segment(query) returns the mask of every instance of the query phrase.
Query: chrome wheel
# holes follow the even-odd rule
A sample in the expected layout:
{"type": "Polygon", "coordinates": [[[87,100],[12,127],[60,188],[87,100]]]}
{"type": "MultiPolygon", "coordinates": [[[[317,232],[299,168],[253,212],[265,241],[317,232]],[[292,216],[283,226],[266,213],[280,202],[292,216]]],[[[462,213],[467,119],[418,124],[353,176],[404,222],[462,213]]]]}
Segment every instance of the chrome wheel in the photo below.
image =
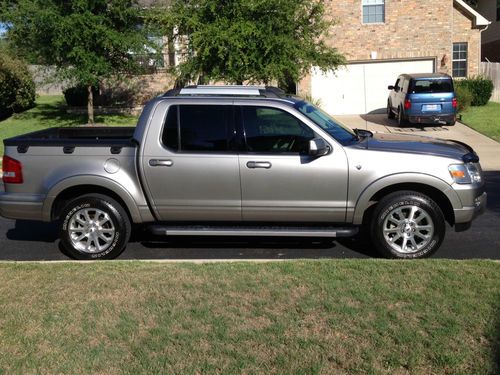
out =
{"type": "Polygon", "coordinates": [[[103,252],[113,244],[116,232],[115,227],[109,215],[104,211],[94,208],[85,208],[77,211],[70,219],[68,227],[68,232],[70,240],[74,248],[82,252],[91,254],[103,252]]]}
{"type": "Polygon", "coordinates": [[[405,205],[394,209],[388,214],[383,223],[383,236],[387,244],[396,251],[400,253],[408,254],[417,252],[429,244],[433,237],[434,233],[434,223],[429,213],[419,206],[413,205],[405,205]]]}

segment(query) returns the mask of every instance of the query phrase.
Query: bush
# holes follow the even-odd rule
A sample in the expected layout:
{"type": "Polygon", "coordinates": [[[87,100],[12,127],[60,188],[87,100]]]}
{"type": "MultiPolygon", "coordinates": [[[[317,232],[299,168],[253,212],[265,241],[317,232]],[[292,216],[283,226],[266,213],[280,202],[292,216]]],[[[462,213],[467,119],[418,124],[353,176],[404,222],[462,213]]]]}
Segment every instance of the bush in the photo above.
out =
{"type": "Polygon", "coordinates": [[[30,108],[34,107],[36,97],[35,84],[31,75],[25,63],[17,59],[11,57],[5,54],[0,54],[0,119],[6,118],[15,113],[21,112],[30,108]]]}
{"type": "Polygon", "coordinates": [[[471,104],[473,96],[469,89],[464,85],[459,85],[455,87],[455,89],[458,105],[457,111],[460,113],[466,111],[471,104]]]}
{"type": "MultiPolygon", "coordinates": [[[[88,90],[87,86],[78,85],[78,86],[67,88],[63,92],[66,102],[68,106],[81,107],[86,107],[88,102],[88,90]]],[[[93,87],[92,92],[93,90],[93,97],[94,105],[96,105],[99,100],[99,90],[97,87],[93,87]]]]}
{"type": "Polygon", "coordinates": [[[456,87],[464,87],[468,89],[472,95],[471,106],[482,106],[486,105],[491,97],[494,87],[492,80],[486,77],[480,76],[469,78],[468,79],[460,80],[455,82],[456,87]]]}

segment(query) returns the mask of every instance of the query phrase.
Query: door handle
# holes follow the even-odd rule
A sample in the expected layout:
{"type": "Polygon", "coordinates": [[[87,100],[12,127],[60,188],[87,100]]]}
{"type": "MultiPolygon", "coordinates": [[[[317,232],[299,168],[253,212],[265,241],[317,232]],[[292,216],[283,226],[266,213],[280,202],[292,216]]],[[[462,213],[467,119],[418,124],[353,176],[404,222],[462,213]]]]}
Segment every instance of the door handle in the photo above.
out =
{"type": "Polygon", "coordinates": [[[164,166],[169,167],[173,165],[174,164],[172,160],[153,159],[150,159],[149,161],[149,165],[153,167],[160,166],[164,166]]]}
{"type": "Polygon", "coordinates": [[[247,168],[253,169],[258,168],[270,169],[272,165],[270,162],[262,161],[250,161],[246,163],[247,168]]]}

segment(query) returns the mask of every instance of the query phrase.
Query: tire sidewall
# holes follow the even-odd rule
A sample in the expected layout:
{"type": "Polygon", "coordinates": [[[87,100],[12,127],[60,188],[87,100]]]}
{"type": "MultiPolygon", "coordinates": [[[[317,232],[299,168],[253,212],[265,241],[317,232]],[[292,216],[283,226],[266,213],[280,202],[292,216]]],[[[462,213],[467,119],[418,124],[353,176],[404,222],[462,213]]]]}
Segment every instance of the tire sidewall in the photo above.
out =
{"type": "Polygon", "coordinates": [[[66,206],[61,215],[62,221],[61,220],[60,236],[61,244],[67,254],[75,259],[84,260],[112,259],[117,257],[124,249],[128,241],[130,234],[130,223],[126,214],[118,203],[111,199],[105,199],[95,196],[88,196],[75,199],[66,206]],[[116,230],[113,242],[106,250],[98,253],[89,253],[81,252],[73,246],[68,229],[69,223],[74,214],[80,210],[87,208],[93,208],[101,210],[108,214],[116,230]]]}
{"type": "Polygon", "coordinates": [[[445,232],[445,224],[443,214],[437,205],[429,198],[422,196],[409,194],[404,196],[394,197],[385,201],[380,201],[380,205],[374,214],[371,231],[373,241],[380,252],[385,256],[390,258],[405,259],[415,259],[428,257],[434,253],[440,246],[444,238],[445,232]],[[401,253],[392,248],[386,241],[383,234],[383,228],[384,222],[390,212],[401,206],[414,205],[425,210],[432,219],[434,226],[434,232],[431,241],[423,248],[417,252],[413,253],[401,253]]]}

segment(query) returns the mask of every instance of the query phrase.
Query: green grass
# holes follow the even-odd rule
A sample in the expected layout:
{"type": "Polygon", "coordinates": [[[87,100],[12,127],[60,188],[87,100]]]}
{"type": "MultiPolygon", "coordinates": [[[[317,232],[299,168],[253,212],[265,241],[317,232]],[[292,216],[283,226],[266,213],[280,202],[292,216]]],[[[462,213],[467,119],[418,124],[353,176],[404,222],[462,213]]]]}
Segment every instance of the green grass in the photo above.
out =
{"type": "Polygon", "coordinates": [[[466,112],[462,113],[462,122],[481,133],[495,140],[500,142],[500,103],[490,102],[486,106],[474,107],[470,107],[466,112]]]}
{"type": "Polygon", "coordinates": [[[329,261],[303,261],[261,264],[245,263],[195,265],[191,264],[162,264],[139,262],[116,262],[81,264],[0,264],[0,373],[202,374],[331,374],[338,373],[361,374],[498,374],[500,303],[500,264],[492,261],[448,261],[434,260],[403,262],[373,260],[329,261]]]}
{"type": "MultiPolygon", "coordinates": [[[[57,96],[41,96],[37,98],[35,107],[22,113],[16,114],[6,120],[0,121],[0,155],[3,155],[4,148],[3,143],[3,139],[12,137],[26,133],[53,127],[62,127],[83,125],[87,123],[87,115],[69,114],[66,111],[66,107],[63,96],[57,96]]],[[[97,115],[95,118],[95,123],[113,126],[134,126],[138,117],[122,115],[97,115]]]]}

